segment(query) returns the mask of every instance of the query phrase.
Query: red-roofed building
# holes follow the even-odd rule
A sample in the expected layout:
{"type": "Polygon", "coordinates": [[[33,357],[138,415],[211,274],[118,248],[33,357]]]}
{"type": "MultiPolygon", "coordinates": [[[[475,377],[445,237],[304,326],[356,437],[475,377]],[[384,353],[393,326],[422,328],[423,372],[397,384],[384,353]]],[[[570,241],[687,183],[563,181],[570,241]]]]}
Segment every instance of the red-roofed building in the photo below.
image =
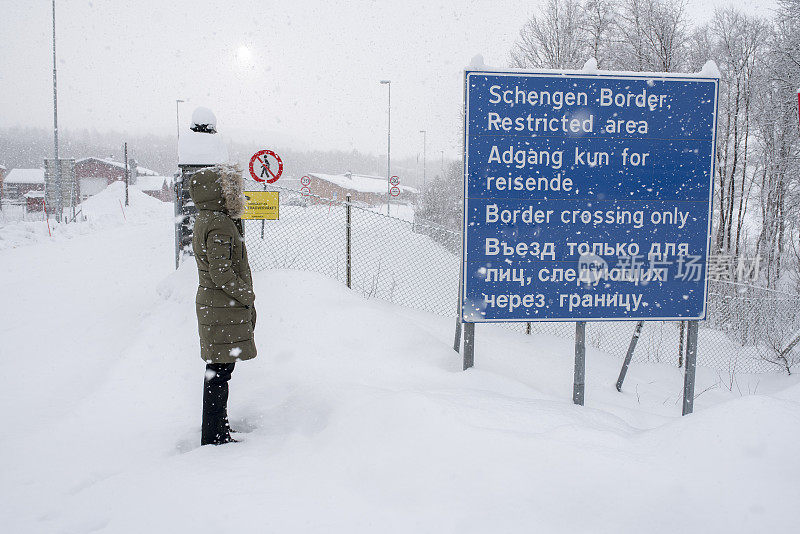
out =
{"type": "MultiPolygon", "coordinates": [[[[86,157],[76,160],[75,167],[76,179],[78,183],[79,198],[83,200],[100,192],[113,182],[125,180],[125,166],[123,162],[119,162],[109,158],[86,157]]],[[[130,185],[135,185],[138,176],[157,176],[157,172],[137,165],[136,167],[130,169],[130,185]]]]}

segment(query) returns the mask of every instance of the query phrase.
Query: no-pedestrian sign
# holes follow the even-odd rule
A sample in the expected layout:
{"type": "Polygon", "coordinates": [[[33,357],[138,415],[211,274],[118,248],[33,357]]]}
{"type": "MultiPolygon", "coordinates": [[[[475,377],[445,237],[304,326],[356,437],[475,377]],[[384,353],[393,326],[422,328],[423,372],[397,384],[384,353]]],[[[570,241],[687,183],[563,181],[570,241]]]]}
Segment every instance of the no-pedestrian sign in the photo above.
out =
{"type": "Polygon", "coordinates": [[[467,71],[465,78],[465,181],[462,318],[467,322],[558,320],[660,320],[705,318],[706,276],[711,217],[718,79],[694,76],[573,74],[467,71]]]}
{"type": "Polygon", "coordinates": [[[283,163],[280,157],[276,153],[271,150],[261,150],[252,156],[249,163],[249,171],[253,179],[259,182],[273,183],[279,179],[283,171],[283,163]]]}

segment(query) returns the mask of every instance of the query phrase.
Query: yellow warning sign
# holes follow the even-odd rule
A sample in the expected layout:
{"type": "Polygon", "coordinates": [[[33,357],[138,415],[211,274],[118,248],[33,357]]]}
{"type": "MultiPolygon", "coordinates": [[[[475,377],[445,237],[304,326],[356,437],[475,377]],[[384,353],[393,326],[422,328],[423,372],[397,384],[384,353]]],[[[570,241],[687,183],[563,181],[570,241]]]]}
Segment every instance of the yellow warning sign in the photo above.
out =
{"type": "Polygon", "coordinates": [[[245,191],[246,203],[244,212],[241,218],[244,220],[275,220],[279,219],[279,192],[267,191],[245,191]]]}

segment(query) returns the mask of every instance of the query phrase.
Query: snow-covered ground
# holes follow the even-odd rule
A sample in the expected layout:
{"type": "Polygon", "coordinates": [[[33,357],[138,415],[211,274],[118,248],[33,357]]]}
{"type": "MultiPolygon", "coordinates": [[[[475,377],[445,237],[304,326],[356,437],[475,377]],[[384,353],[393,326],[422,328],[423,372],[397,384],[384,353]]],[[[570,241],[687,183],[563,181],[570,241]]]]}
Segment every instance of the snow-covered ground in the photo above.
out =
{"type": "MultiPolygon", "coordinates": [[[[796,532],[800,495],[800,380],[782,375],[740,375],[738,387],[720,387],[718,373],[699,367],[695,415],[679,418],[682,377],[678,369],[662,364],[632,365],[622,394],[613,389],[620,359],[598,351],[588,350],[586,407],[571,405],[572,349],[570,342],[543,335],[531,336],[477,326],[476,368],[462,373],[460,357],[452,351],[453,320],[357,296],[330,277],[288,270],[256,272],[258,359],[238,364],[231,383],[230,415],[244,442],[218,447],[198,447],[203,370],[194,317],[195,268],[190,261],[173,273],[172,208],[135,191],[124,217],[119,205],[121,189],[110,188],[86,205],[88,222],[57,229],[51,239],[45,227],[0,249],[0,350],[4,379],[0,394],[0,459],[0,526],[7,533],[278,532],[664,532],[796,532]]],[[[1,236],[26,235],[6,226],[1,236]]]]}

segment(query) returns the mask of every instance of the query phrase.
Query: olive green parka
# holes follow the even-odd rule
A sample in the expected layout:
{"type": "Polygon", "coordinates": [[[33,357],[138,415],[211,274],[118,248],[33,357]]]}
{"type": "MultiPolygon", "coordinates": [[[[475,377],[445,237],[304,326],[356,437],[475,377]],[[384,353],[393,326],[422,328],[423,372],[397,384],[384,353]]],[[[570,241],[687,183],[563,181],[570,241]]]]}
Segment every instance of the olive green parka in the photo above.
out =
{"type": "Polygon", "coordinates": [[[244,208],[243,183],[240,169],[235,166],[217,166],[198,171],[189,178],[189,192],[198,212],[194,225],[192,245],[198,269],[199,283],[196,299],[196,306],[202,359],[209,363],[230,363],[255,358],[256,350],[253,334],[256,320],[252,279],[243,237],[234,219],[239,219],[244,208]]]}

